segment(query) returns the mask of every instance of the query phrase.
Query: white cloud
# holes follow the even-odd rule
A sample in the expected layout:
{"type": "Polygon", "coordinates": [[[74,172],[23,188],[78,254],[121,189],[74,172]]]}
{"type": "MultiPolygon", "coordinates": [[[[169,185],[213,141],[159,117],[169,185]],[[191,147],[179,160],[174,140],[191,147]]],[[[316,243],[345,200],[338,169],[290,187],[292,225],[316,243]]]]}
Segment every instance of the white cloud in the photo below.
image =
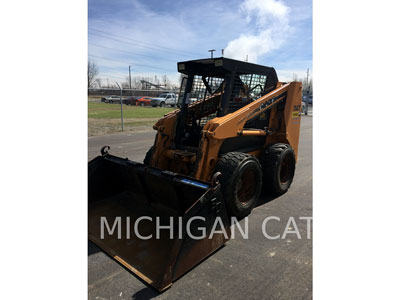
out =
{"type": "Polygon", "coordinates": [[[289,9],[282,1],[276,0],[246,0],[241,4],[240,8],[246,15],[247,13],[248,20],[252,15],[256,15],[258,24],[263,25],[265,24],[267,19],[271,16],[275,17],[279,19],[284,20],[288,17],[289,9]]]}
{"type": "Polygon", "coordinates": [[[237,59],[244,60],[248,54],[249,62],[257,62],[259,57],[271,51],[279,48],[283,43],[290,28],[289,25],[289,13],[290,9],[281,0],[245,0],[240,6],[240,11],[245,15],[248,25],[252,29],[247,33],[240,35],[240,37],[230,41],[225,49],[225,56],[237,59]],[[251,21],[255,18],[255,24],[251,21]]]}
{"type": "Polygon", "coordinates": [[[156,75],[166,74],[175,84],[179,84],[179,74],[176,69],[176,62],[193,59],[209,57],[208,49],[218,49],[214,56],[218,56],[223,47],[225,56],[242,60],[249,56],[249,61],[263,63],[285,71],[278,77],[283,80],[290,80],[293,76],[293,69],[301,78],[311,64],[309,56],[304,63],[303,49],[299,46],[304,44],[304,38],[298,31],[299,25],[295,19],[302,19],[310,17],[312,3],[308,0],[296,0],[296,5],[292,5],[293,1],[285,0],[241,0],[237,7],[227,6],[225,1],[212,1],[190,2],[173,10],[160,11],[142,0],[117,0],[126,3],[123,10],[119,9],[114,13],[106,16],[104,11],[100,14],[93,14],[89,20],[89,27],[98,30],[111,33],[111,35],[89,29],[89,58],[95,61],[99,66],[102,78],[111,78],[120,80],[128,75],[128,65],[132,65],[132,76],[146,73],[156,75]],[[179,51],[171,51],[156,46],[171,48],[179,51]],[[202,11],[207,13],[203,14],[192,13],[196,11],[202,11]],[[284,48],[285,44],[291,43],[291,47],[284,48]],[[277,49],[282,49],[278,56],[273,55],[278,53],[277,49]],[[100,36],[107,36],[113,39],[108,39],[100,36]],[[152,20],[144,23],[143,20],[152,20]]]}

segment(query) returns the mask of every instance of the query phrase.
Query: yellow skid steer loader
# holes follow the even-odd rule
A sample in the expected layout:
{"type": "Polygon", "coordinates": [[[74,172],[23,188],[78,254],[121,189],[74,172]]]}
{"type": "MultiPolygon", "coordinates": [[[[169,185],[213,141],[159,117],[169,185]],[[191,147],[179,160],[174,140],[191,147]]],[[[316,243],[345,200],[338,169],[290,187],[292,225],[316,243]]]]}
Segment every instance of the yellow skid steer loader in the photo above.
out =
{"type": "Polygon", "coordinates": [[[89,239],[132,272],[160,291],[165,290],[177,279],[223,245],[230,237],[230,217],[242,218],[248,215],[256,204],[262,188],[272,193],[283,194],[288,190],[294,177],[299,137],[302,87],[300,82],[283,83],[278,81],[277,74],[273,68],[221,57],[181,62],[176,66],[183,75],[178,102],[179,108],[167,114],[154,125],[156,135],[154,143],[147,153],[143,164],[111,155],[108,147],[103,147],[99,156],[89,162],[89,239]]]}

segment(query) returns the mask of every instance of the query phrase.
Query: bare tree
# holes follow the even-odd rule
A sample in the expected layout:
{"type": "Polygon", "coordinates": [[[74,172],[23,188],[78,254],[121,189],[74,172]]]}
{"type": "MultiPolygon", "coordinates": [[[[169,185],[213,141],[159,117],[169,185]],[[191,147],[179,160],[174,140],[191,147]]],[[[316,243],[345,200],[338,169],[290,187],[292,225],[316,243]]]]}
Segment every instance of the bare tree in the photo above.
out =
{"type": "Polygon", "coordinates": [[[303,93],[308,95],[312,95],[313,93],[313,82],[312,78],[308,79],[308,82],[306,77],[302,81],[303,93]]]}
{"type": "Polygon", "coordinates": [[[90,88],[95,81],[98,74],[99,73],[97,65],[93,62],[89,60],[88,63],[88,88],[90,88]]]}
{"type": "Polygon", "coordinates": [[[129,76],[127,76],[125,80],[125,81],[122,82],[121,85],[123,89],[129,89],[130,87],[129,80],[129,76]]]}
{"type": "Polygon", "coordinates": [[[103,87],[102,86],[102,83],[100,78],[96,78],[95,81],[99,88],[103,87]]]}

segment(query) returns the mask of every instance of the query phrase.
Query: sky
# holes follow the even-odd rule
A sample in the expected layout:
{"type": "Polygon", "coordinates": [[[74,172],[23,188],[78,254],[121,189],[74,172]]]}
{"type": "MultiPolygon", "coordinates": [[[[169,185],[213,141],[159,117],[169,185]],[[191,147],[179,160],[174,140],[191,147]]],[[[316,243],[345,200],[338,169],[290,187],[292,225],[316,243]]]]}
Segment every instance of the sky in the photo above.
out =
{"type": "Polygon", "coordinates": [[[210,57],[209,49],[215,49],[214,57],[219,57],[223,48],[225,57],[248,61],[276,68],[280,81],[292,80],[295,73],[298,78],[305,78],[308,67],[312,75],[312,0],[233,0],[229,1],[211,0],[194,1],[190,0],[89,0],[88,21],[88,49],[89,59],[98,65],[100,79],[121,82],[127,79],[130,64],[132,76],[158,76],[167,75],[172,82],[178,84],[177,62],[210,57]]]}

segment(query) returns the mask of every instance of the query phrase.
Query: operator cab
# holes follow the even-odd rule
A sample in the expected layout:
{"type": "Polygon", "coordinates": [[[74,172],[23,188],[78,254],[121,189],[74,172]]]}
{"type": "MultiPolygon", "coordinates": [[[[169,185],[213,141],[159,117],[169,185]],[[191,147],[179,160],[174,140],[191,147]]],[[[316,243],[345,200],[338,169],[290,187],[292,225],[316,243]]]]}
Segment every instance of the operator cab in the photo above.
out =
{"type": "MultiPolygon", "coordinates": [[[[198,148],[203,126],[210,120],[216,117],[222,117],[239,109],[275,89],[278,82],[277,74],[274,68],[226,58],[225,57],[214,58],[188,61],[177,63],[178,71],[184,75],[182,79],[180,93],[179,92],[178,104],[181,108],[176,131],[175,144],[177,148],[188,150],[198,148]]],[[[265,128],[265,120],[260,124],[259,120],[254,120],[253,124],[247,124],[249,128],[265,128]]]]}

